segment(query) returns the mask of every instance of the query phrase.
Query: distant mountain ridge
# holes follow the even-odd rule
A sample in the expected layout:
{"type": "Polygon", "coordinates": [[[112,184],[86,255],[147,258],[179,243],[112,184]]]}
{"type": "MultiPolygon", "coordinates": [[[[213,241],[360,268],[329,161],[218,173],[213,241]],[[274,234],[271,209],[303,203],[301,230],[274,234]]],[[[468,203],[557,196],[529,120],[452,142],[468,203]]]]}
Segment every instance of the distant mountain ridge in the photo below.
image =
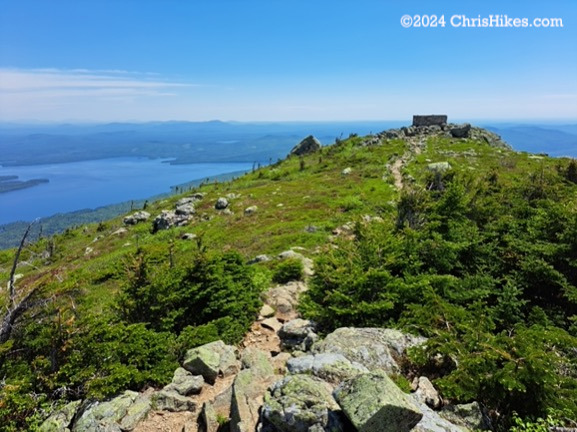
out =
{"type": "MultiPolygon", "coordinates": [[[[216,162],[266,162],[284,157],[288,150],[306,134],[313,133],[325,144],[333,143],[336,138],[346,136],[353,131],[364,134],[384,129],[388,122],[240,123],[215,121],[203,122],[177,122],[119,123],[88,125],[32,125],[28,126],[0,125],[0,165],[8,166],[29,165],[124,157],[173,158],[173,163],[216,162]]],[[[391,122],[391,127],[397,123],[391,122]]]]}
{"type": "Polygon", "coordinates": [[[504,140],[511,144],[514,149],[521,151],[525,151],[537,153],[546,153],[552,156],[559,157],[564,156],[577,157],[577,125],[545,126],[516,125],[504,127],[495,127],[487,126],[488,129],[502,136],[504,140]]]}

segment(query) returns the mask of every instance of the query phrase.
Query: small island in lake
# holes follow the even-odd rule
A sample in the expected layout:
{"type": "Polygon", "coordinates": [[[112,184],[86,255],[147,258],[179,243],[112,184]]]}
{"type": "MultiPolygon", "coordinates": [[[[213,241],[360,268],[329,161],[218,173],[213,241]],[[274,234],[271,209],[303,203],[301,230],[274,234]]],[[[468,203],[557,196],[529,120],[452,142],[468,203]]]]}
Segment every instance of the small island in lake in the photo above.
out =
{"type": "Polygon", "coordinates": [[[33,179],[25,181],[21,180],[18,180],[18,176],[14,175],[10,175],[6,176],[0,176],[0,193],[8,192],[27,188],[35,186],[43,183],[47,183],[50,181],[47,179],[33,179]]]}

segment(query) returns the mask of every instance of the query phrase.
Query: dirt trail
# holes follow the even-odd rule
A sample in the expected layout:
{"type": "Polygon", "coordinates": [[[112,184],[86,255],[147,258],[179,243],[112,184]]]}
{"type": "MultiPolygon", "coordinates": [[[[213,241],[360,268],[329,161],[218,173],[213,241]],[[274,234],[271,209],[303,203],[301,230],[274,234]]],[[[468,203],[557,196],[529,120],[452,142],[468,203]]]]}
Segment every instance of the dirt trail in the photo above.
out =
{"type": "Polygon", "coordinates": [[[231,386],[234,380],[235,376],[230,376],[223,378],[218,378],[213,386],[205,384],[200,394],[189,397],[196,403],[196,410],[193,412],[186,411],[182,412],[156,411],[149,412],[147,419],[137,425],[133,432],[179,432],[183,431],[190,432],[198,432],[197,419],[204,403],[212,400],[231,386]]]}
{"type": "Polygon", "coordinates": [[[397,189],[400,190],[403,188],[403,184],[402,173],[401,171],[404,166],[404,162],[403,158],[401,158],[396,160],[393,164],[391,168],[391,173],[393,176],[394,180],[394,184],[397,189]]]}
{"type": "Polygon", "coordinates": [[[425,148],[426,144],[422,139],[417,140],[411,138],[407,138],[408,150],[398,159],[391,165],[389,167],[390,172],[393,177],[395,187],[400,191],[402,190],[404,185],[403,180],[403,170],[414,157],[421,154],[422,150],[425,148]]]}

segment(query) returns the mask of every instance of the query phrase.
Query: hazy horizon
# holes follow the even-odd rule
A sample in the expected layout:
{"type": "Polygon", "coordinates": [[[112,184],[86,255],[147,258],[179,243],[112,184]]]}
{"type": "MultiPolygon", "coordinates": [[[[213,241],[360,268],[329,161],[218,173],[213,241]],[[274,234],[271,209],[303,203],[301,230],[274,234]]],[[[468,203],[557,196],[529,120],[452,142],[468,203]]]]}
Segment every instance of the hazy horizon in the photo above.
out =
{"type": "MultiPolygon", "coordinates": [[[[33,120],[22,120],[10,121],[0,120],[0,126],[64,126],[68,125],[79,126],[91,126],[120,124],[135,125],[161,123],[210,123],[219,122],[219,123],[256,125],[293,124],[313,124],[350,123],[355,124],[384,122],[382,123],[397,123],[409,126],[412,121],[412,117],[407,119],[367,119],[319,120],[251,120],[241,121],[232,119],[188,120],[177,119],[165,120],[140,120],[130,119],[114,121],[98,121],[66,120],[66,119],[50,121],[33,120]]],[[[482,124],[499,125],[535,125],[533,126],[577,124],[577,117],[573,118],[511,118],[453,119],[449,118],[448,123],[470,123],[478,126],[482,124]]],[[[440,114],[438,113],[422,113],[419,115],[440,114]]]]}

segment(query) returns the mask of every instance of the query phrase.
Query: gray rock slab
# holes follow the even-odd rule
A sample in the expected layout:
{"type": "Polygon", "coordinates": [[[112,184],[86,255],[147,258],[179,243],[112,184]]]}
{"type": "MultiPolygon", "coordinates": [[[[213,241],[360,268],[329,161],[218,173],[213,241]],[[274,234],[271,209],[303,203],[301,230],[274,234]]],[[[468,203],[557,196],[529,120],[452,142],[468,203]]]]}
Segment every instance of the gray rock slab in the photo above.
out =
{"type": "Polygon", "coordinates": [[[283,347],[289,349],[295,349],[303,351],[307,350],[312,346],[314,342],[318,340],[318,336],[315,331],[315,325],[311,321],[298,318],[284,323],[278,333],[283,347]]]}
{"type": "Polygon", "coordinates": [[[469,429],[461,427],[440,416],[439,413],[433,410],[414,395],[411,396],[423,414],[421,421],[412,429],[412,432],[468,432],[469,429]]]}
{"type": "Polygon", "coordinates": [[[455,424],[471,430],[490,430],[491,426],[487,417],[483,415],[481,408],[477,402],[472,402],[467,404],[449,405],[446,406],[439,412],[440,416],[455,424]]]}
{"type": "Polygon", "coordinates": [[[179,412],[188,411],[195,411],[196,407],[196,403],[191,399],[180,394],[174,391],[161,390],[152,396],[152,405],[154,409],[161,411],[179,412]]]}
{"type": "Polygon", "coordinates": [[[327,353],[312,355],[306,355],[294,358],[290,358],[287,362],[287,369],[292,374],[300,374],[307,373],[312,374],[332,384],[337,384],[346,379],[351,378],[362,373],[369,373],[368,369],[357,363],[350,362],[347,358],[340,354],[327,353]]]}
{"type": "Polygon", "coordinates": [[[290,375],[277,382],[268,390],[262,410],[262,415],[265,421],[273,425],[280,432],[307,432],[311,430],[322,430],[337,431],[344,430],[339,420],[340,409],[331,394],[331,386],[319,378],[307,375],[290,375]]]}
{"type": "Polygon", "coordinates": [[[360,375],[342,382],[334,392],[335,398],[345,414],[359,432],[408,432],[421,421],[423,414],[414,402],[396,386],[394,382],[383,373],[373,373],[360,375]]]}
{"type": "Polygon", "coordinates": [[[39,430],[41,432],[57,432],[68,431],[68,428],[77,410],[82,401],[78,400],[69,403],[54,412],[40,425],[39,430]]]}
{"type": "Polygon", "coordinates": [[[294,147],[290,150],[290,155],[300,156],[313,153],[321,149],[321,144],[318,139],[311,135],[305,138],[299,143],[294,147]]]}
{"type": "Polygon", "coordinates": [[[216,341],[187,351],[183,364],[183,368],[195,375],[202,375],[206,382],[213,385],[218,375],[225,377],[232,375],[240,370],[240,363],[238,360],[238,351],[235,347],[224,344],[222,341],[216,341]]]}
{"type": "Polygon", "coordinates": [[[164,387],[164,390],[171,391],[175,391],[183,396],[187,396],[191,394],[196,394],[200,393],[204,384],[204,379],[202,375],[194,375],[185,369],[183,368],[178,368],[174,373],[173,378],[171,383],[164,387]]]}
{"type": "Polygon", "coordinates": [[[352,362],[359,363],[371,371],[382,370],[388,374],[399,373],[400,369],[398,362],[405,354],[406,349],[424,343],[427,339],[410,335],[394,329],[370,328],[353,328],[345,327],[338,329],[326,336],[324,340],[315,343],[311,350],[314,353],[336,353],[341,354],[352,362]]]}
{"type": "Polygon", "coordinates": [[[145,419],[152,408],[152,403],[149,396],[140,394],[128,408],[126,414],[120,422],[121,429],[128,432],[133,430],[138,424],[145,419]]]}

